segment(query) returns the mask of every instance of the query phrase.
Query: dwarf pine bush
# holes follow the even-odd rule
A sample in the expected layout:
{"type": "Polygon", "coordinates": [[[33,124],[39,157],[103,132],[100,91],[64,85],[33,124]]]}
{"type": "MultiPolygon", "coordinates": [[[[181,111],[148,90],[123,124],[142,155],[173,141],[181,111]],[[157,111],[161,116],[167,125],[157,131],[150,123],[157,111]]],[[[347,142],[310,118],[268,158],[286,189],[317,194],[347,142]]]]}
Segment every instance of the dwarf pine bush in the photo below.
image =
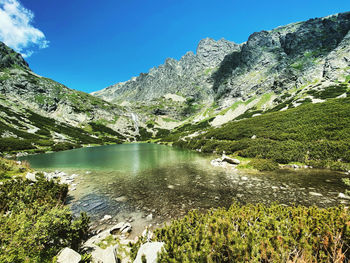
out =
{"type": "MultiPolygon", "coordinates": [[[[275,204],[267,206],[261,204],[253,205],[244,205],[234,204],[227,210],[222,208],[209,210],[205,215],[194,210],[182,219],[174,221],[169,225],[155,231],[155,240],[165,242],[165,251],[159,255],[159,262],[342,262],[349,257],[350,234],[349,230],[350,218],[348,210],[343,207],[335,207],[326,209],[300,206],[294,207],[287,207],[275,204]]],[[[138,247],[142,240],[133,246],[138,247]]],[[[137,250],[133,248],[134,255],[137,250]]]]}
{"type": "Polygon", "coordinates": [[[68,190],[67,185],[60,185],[52,181],[46,181],[42,175],[36,183],[17,177],[17,178],[4,181],[0,188],[0,262],[8,263],[25,262],[51,262],[52,258],[64,247],[68,246],[77,249],[83,239],[87,238],[89,219],[84,213],[78,218],[74,218],[70,210],[63,205],[66,198],[68,190]]]}

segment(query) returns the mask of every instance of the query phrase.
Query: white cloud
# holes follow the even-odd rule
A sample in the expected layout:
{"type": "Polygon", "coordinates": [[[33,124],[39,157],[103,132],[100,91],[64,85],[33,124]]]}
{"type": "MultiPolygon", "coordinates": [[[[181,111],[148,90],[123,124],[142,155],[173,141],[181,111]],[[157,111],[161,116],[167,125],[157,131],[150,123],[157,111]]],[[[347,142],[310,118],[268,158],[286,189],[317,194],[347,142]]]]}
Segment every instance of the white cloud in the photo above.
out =
{"type": "Polygon", "coordinates": [[[4,42],[4,43],[23,55],[24,57],[28,57],[32,55],[35,49],[40,48],[44,48],[48,47],[49,41],[47,41],[45,36],[43,32],[33,26],[32,23],[34,16],[33,12],[23,7],[18,0],[0,0],[0,41],[4,42]]]}

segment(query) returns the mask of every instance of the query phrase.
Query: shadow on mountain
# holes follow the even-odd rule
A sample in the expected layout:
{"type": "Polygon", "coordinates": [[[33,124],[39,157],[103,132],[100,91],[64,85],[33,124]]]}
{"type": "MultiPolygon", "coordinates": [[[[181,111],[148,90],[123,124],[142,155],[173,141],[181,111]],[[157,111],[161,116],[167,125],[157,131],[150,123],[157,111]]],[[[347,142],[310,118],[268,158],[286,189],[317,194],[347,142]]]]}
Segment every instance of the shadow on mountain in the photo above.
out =
{"type": "Polygon", "coordinates": [[[225,56],[223,60],[220,64],[218,70],[213,73],[211,77],[212,78],[214,82],[213,87],[214,92],[218,93],[220,86],[227,84],[228,80],[232,76],[232,72],[240,63],[241,52],[240,51],[236,51],[232,53],[225,56]]]}

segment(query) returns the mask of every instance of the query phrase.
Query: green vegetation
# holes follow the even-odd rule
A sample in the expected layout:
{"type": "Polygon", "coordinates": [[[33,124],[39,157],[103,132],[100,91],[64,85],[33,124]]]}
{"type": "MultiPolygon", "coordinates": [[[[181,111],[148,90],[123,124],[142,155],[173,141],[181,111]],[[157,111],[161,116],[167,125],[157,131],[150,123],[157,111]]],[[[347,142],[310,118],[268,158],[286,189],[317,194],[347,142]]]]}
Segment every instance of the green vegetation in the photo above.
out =
{"type": "Polygon", "coordinates": [[[91,127],[93,132],[101,134],[104,134],[114,136],[121,139],[125,139],[125,137],[119,133],[108,127],[102,124],[98,123],[90,122],[89,124],[91,127]]]}
{"type": "Polygon", "coordinates": [[[260,171],[271,171],[279,169],[279,164],[271,160],[267,159],[254,159],[248,164],[250,165],[254,168],[260,171]]]}
{"type": "Polygon", "coordinates": [[[60,151],[69,150],[81,147],[81,145],[69,143],[67,142],[63,142],[65,143],[57,143],[55,144],[51,147],[52,151],[60,151]]]}
{"type": "Polygon", "coordinates": [[[330,86],[320,91],[314,90],[310,90],[306,93],[312,95],[313,97],[321,99],[334,98],[339,96],[347,92],[348,86],[348,85],[343,83],[336,86],[330,86]]]}
{"type": "Polygon", "coordinates": [[[36,147],[32,145],[32,140],[26,139],[20,140],[22,139],[14,138],[0,138],[0,152],[17,151],[22,150],[33,149],[36,147]]]}
{"type": "Polygon", "coordinates": [[[67,195],[68,189],[67,185],[61,185],[52,181],[46,181],[42,175],[37,177],[38,181],[34,183],[19,177],[14,180],[13,179],[4,181],[0,188],[0,245],[1,249],[0,258],[0,262],[8,263],[31,262],[51,262],[51,259],[64,247],[68,246],[77,250],[83,239],[87,238],[89,219],[85,214],[81,214],[80,218],[74,219],[69,209],[63,206],[67,195]]]}
{"type": "Polygon", "coordinates": [[[8,160],[0,157],[0,181],[5,180],[12,178],[12,176],[16,175],[17,176],[21,176],[23,175],[30,170],[29,165],[27,162],[17,162],[13,160],[8,160]]]}
{"type": "MultiPolygon", "coordinates": [[[[337,207],[325,209],[314,207],[286,207],[274,204],[269,207],[261,204],[253,205],[244,205],[234,204],[227,210],[222,208],[212,209],[203,215],[194,210],[182,219],[174,221],[169,225],[155,231],[155,240],[165,242],[165,252],[161,253],[159,262],[340,262],[349,257],[350,234],[349,223],[350,217],[347,209],[337,207]]],[[[135,259],[137,249],[144,240],[140,239],[132,248],[132,255],[135,259]]]]}
{"type": "MultiPolygon", "coordinates": [[[[211,128],[205,133],[186,141],[180,140],[175,141],[173,145],[193,149],[202,149],[202,152],[220,152],[224,151],[228,154],[234,154],[243,157],[263,159],[269,159],[276,162],[285,164],[291,162],[296,162],[306,163],[318,167],[326,167],[338,169],[340,167],[346,168],[341,163],[350,163],[350,114],[350,98],[343,99],[331,99],[323,103],[314,104],[310,103],[305,103],[297,108],[289,109],[285,111],[270,112],[256,117],[228,123],[222,127],[217,129],[211,128]],[[250,139],[254,134],[257,139],[250,139]]],[[[174,134],[170,134],[167,138],[174,138],[174,134]]]]}
{"type": "Polygon", "coordinates": [[[143,127],[139,127],[139,134],[141,135],[137,136],[137,139],[140,141],[145,141],[152,138],[153,134],[153,133],[147,131],[147,129],[143,127]]]}
{"type": "Polygon", "coordinates": [[[100,248],[105,249],[110,246],[113,245],[113,246],[120,243],[119,240],[119,238],[115,236],[111,235],[109,235],[98,243],[97,244],[100,248]]]}
{"type": "Polygon", "coordinates": [[[123,136],[109,128],[100,124],[90,123],[93,127],[93,132],[102,137],[100,138],[93,138],[90,133],[80,128],[71,126],[54,120],[54,119],[42,116],[29,110],[23,110],[23,112],[15,112],[9,108],[3,105],[0,105],[0,110],[5,113],[7,117],[0,118],[0,130],[11,135],[6,138],[0,138],[0,152],[32,151],[37,152],[52,150],[56,151],[63,147],[61,144],[54,145],[52,134],[54,133],[61,134],[68,141],[64,149],[75,148],[83,144],[101,144],[105,142],[115,142],[120,143],[123,136]],[[27,124],[39,128],[35,133],[28,132],[27,124]]]}

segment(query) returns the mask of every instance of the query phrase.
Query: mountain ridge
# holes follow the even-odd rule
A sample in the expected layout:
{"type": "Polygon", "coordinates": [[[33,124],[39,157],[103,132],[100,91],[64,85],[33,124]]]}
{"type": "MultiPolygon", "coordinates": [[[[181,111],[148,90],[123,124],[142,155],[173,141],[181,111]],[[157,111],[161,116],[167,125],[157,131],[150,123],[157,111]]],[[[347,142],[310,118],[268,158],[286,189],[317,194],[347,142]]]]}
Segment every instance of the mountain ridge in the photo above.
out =
{"type": "Polygon", "coordinates": [[[217,41],[207,38],[200,41],[195,54],[190,51],[178,60],[170,58],[166,59],[164,64],[154,67],[147,73],[142,73],[128,81],[113,85],[91,94],[116,104],[133,106],[133,110],[137,112],[145,122],[157,122],[159,127],[166,127],[171,129],[187,122],[196,122],[211,118],[215,118],[210,124],[216,126],[232,120],[247,111],[254,109],[263,111],[287,100],[289,96],[306,97],[307,89],[324,89],[343,81],[350,73],[350,11],[319,18],[315,18],[278,27],[269,31],[265,30],[251,34],[245,43],[238,44],[223,39],[217,41]],[[174,125],[164,125],[164,121],[159,119],[159,114],[164,119],[173,119],[174,125]],[[183,98],[181,103],[166,99],[172,96],[179,96],[183,98]]]}
{"type": "MultiPolygon", "coordinates": [[[[110,86],[100,91],[93,92],[92,95],[119,103],[123,100],[148,100],[167,93],[174,93],[179,92],[178,86],[182,86],[182,91],[187,88],[186,83],[191,82],[196,83],[190,87],[203,86],[203,92],[194,97],[206,100],[210,95],[220,99],[223,95],[231,97],[246,96],[254,89],[277,89],[282,85],[289,86],[296,84],[294,78],[301,73],[298,67],[304,66],[299,64],[292,65],[302,59],[304,53],[310,51],[309,58],[324,56],[336,47],[346,35],[350,28],[350,12],[346,12],[319,18],[310,19],[306,21],[293,23],[267,31],[256,32],[250,35],[247,41],[239,44],[225,40],[215,40],[207,38],[200,41],[195,54],[190,51],[178,60],[170,58],[166,59],[164,64],[154,67],[147,73],[141,73],[138,77],[134,77],[130,80],[110,86]],[[259,79],[255,78],[249,81],[247,74],[252,71],[267,71],[259,74],[260,78],[265,78],[258,83],[259,79]],[[207,78],[199,76],[190,79],[188,75],[198,74],[202,70],[206,71],[207,78]],[[281,75],[268,79],[267,74],[274,75],[277,71],[281,75]],[[164,78],[171,79],[174,84],[168,85],[164,78]],[[247,81],[246,85],[242,85],[242,77],[247,81]],[[143,94],[145,89],[151,94],[147,96],[143,94]],[[278,65],[283,60],[284,65],[278,65]],[[285,75],[291,74],[290,79],[285,75]],[[154,88],[159,91],[153,93],[154,88]],[[265,65],[270,64],[269,68],[265,65]],[[221,67],[215,70],[217,66],[221,67]]],[[[184,95],[192,96],[197,93],[188,91],[184,95]]],[[[306,60],[298,62],[307,64],[311,61],[306,60]]],[[[311,65],[305,65],[309,69],[311,65]]]]}

